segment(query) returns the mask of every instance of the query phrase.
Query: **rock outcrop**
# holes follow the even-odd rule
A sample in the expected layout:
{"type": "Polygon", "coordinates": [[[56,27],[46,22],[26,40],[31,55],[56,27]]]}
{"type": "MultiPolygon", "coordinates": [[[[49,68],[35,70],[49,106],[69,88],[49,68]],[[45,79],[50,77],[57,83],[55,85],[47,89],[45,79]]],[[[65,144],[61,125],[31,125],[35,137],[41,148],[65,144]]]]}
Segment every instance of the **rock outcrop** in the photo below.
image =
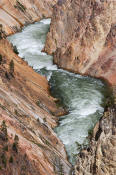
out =
{"type": "MultiPolygon", "coordinates": [[[[110,0],[109,1],[105,0],[59,0],[56,6],[55,4],[50,30],[47,36],[46,44],[44,50],[49,54],[54,55],[54,63],[60,67],[70,71],[84,75],[89,75],[95,77],[104,79],[113,86],[114,94],[114,98],[116,94],[115,88],[116,84],[116,1],[110,0]]],[[[75,175],[115,175],[116,173],[116,105],[116,97],[113,105],[104,112],[104,115],[96,125],[94,129],[93,135],[90,143],[90,147],[83,149],[77,157],[77,162],[75,168],[75,175]]]]}
{"type": "Polygon", "coordinates": [[[18,175],[24,174],[33,175],[54,175],[59,174],[64,172],[66,175],[70,174],[71,165],[68,163],[67,158],[64,147],[62,143],[57,137],[52,128],[58,125],[57,124],[58,118],[54,115],[61,115],[64,111],[60,108],[59,110],[57,107],[54,98],[50,96],[48,83],[46,79],[37,73],[25,62],[20,58],[13,52],[13,46],[5,39],[0,40],[0,41],[0,126],[5,121],[7,128],[7,141],[5,138],[4,131],[6,135],[6,131],[0,127],[0,174],[8,175],[12,174],[13,175],[17,174],[18,175]],[[19,136],[18,137],[18,144],[14,142],[16,142],[15,135],[19,136]]]}
{"type": "Polygon", "coordinates": [[[49,54],[54,54],[54,62],[60,67],[68,70],[74,72],[86,75],[89,75],[105,79],[112,85],[116,85],[116,44],[115,46],[116,40],[116,1],[110,0],[109,1],[105,0],[75,0],[59,0],[56,6],[55,4],[51,25],[49,34],[48,32],[46,45],[44,50],[49,54]]]}
{"type": "Polygon", "coordinates": [[[56,4],[57,0],[21,0],[1,0],[0,3],[0,24],[4,25],[3,26],[3,29],[7,35],[14,33],[20,30],[22,26],[26,25],[27,24],[34,23],[32,22],[38,21],[43,18],[48,18],[52,16],[53,6],[56,4]]]}
{"type": "Polygon", "coordinates": [[[87,148],[81,151],[77,158],[77,162],[75,168],[75,175],[115,175],[116,173],[116,107],[114,106],[113,106],[103,113],[105,114],[104,115],[96,125],[93,132],[92,138],[90,143],[90,147],[87,148]]]}
{"type": "Polygon", "coordinates": [[[58,120],[58,116],[62,115],[66,112],[62,108],[58,108],[56,104],[56,99],[50,96],[48,81],[37,73],[24,61],[18,57],[16,48],[15,48],[4,38],[7,36],[16,32],[20,30],[22,26],[39,20],[43,18],[47,18],[52,16],[53,7],[57,0],[39,0],[41,1],[33,0],[6,0],[1,0],[0,3],[0,175],[11,175],[55,175],[64,174],[69,175],[71,170],[71,164],[67,161],[67,157],[64,146],[60,140],[57,137],[53,130],[54,127],[57,126],[58,120]]]}

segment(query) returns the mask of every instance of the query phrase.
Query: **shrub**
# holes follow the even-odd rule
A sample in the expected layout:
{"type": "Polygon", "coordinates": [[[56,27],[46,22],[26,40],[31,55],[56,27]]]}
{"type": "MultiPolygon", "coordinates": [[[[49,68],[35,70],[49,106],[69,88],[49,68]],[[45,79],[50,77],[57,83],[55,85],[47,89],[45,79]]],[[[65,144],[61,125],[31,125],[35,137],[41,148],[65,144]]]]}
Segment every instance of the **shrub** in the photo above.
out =
{"type": "Polygon", "coordinates": [[[7,141],[8,139],[7,131],[7,127],[5,122],[4,119],[1,125],[1,130],[4,134],[4,140],[7,141]]]}
{"type": "Polygon", "coordinates": [[[5,168],[6,168],[7,162],[7,160],[5,155],[4,152],[1,156],[2,163],[3,163],[5,168]]]}
{"type": "Polygon", "coordinates": [[[13,50],[15,54],[16,52],[17,56],[19,53],[16,46],[13,46],[13,50]]]}
{"type": "Polygon", "coordinates": [[[9,81],[10,79],[8,72],[5,72],[5,76],[9,81]]]}
{"type": "Polygon", "coordinates": [[[15,141],[12,146],[12,150],[16,152],[17,154],[18,152],[17,143],[15,141]]]}
{"type": "Polygon", "coordinates": [[[4,151],[8,151],[8,145],[5,145],[3,148],[4,151]]]}
{"type": "Polygon", "coordinates": [[[19,139],[18,135],[15,135],[15,139],[14,137],[15,142],[17,142],[18,144],[19,139]]]}
{"type": "Polygon", "coordinates": [[[0,30],[0,41],[2,38],[2,32],[0,30]]]}
{"type": "Polygon", "coordinates": [[[12,146],[12,150],[16,152],[17,154],[18,150],[18,143],[19,139],[18,135],[15,135],[14,142],[12,146]]]}
{"type": "Polygon", "coordinates": [[[2,62],[2,55],[0,53],[0,66],[2,62]]]}
{"type": "Polygon", "coordinates": [[[26,8],[17,0],[16,1],[16,5],[13,6],[23,12],[25,12],[26,8]]]}
{"type": "Polygon", "coordinates": [[[12,76],[14,72],[14,62],[15,61],[11,60],[9,66],[9,71],[12,76]]]}
{"type": "Polygon", "coordinates": [[[13,163],[13,158],[14,157],[10,156],[9,163],[13,163]]]}

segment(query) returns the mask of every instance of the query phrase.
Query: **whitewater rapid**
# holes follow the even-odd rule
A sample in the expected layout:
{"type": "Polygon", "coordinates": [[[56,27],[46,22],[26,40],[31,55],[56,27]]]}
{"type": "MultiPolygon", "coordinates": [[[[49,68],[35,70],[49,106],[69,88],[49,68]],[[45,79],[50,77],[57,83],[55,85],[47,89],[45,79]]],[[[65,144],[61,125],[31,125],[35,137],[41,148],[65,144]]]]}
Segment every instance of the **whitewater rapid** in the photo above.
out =
{"type": "Polygon", "coordinates": [[[87,140],[88,132],[91,130],[102,115],[104,110],[102,106],[104,102],[105,98],[105,85],[99,80],[89,77],[85,77],[62,70],[57,68],[57,66],[53,64],[53,57],[48,55],[41,50],[44,48],[45,43],[46,35],[49,30],[50,23],[50,19],[46,19],[26,27],[21,32],[8,37],[9,41],[15,45],[16,45],[19,52],[19,56],[26,60],[30,66],[32,66],[35,71],[41,74],[46,77],[49,81],[51,88],[51,94],[60,100],[60,104],[64,105],[69,111],[69,114],[61,117],[59,121],[59,126],[55,130],[55,131],[64,144],[70,161],[73,165],[75,161],[77,156],[77,155],[80,150],[80,145],[88,145],[88,138],[87,140]]]}

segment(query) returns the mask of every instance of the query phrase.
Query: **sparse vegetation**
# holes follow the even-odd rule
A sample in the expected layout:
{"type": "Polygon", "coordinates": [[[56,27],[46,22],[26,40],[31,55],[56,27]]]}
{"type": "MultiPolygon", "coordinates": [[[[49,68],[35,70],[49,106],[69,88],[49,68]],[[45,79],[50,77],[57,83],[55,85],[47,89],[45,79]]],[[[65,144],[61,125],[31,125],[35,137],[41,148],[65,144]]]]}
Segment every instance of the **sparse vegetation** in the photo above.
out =
{"type": "Polygon", "coordinates": [[[2,38],[2,32],[0,30],[0,41],[2,38]]]}
{"type": "Polygon", "coordinates": [[[15,110],[15,113],[18,117],[18,112],[19,111],[15,110]]]}
{"type": "Polygon", "coordinates": [[[41,104],[39,100],[36,102],[37,107],[38,106],[40,106],[40,104],[41,104]]]}
{"type": "Polygon", "coordinates": [[[6,145],[3,147],[3,151],[8,151],[8,145],[6,145]]]}
{"type": "Polygon", "coordinates": [[[23,4],[22,4],[17,0],[16,1],[16,5],[13,6],[24,13],[26,10],[26,9],[23,4]]]}
{"type": "Polygon", "coordinates": [[[19,137],[16,135],[15,134],[14,142],[12,146],[12,150],[16,152],[17,154],[18,152],[18,145],[19,137]]]}
{"type": "Polygon", "coordinates": [[[19,53],[16,46],[13,46],[13,50],[15,54],[16,52],[17,56],[19,53]]]}
{"type": "Polygon", "coordinates": [[[10,79],[8,72],[6,70],[5,75],[5,76],[9,81],[10,79]]]}
{"type": "Polygon", "coordinates": [[[9,71],[12,76],[13,76],[14,72],[14,62],[15,61],[11,60],[9,66],[9,71]]]}
{"type": "Polygon", "coordinates": [[[2,38],[2,24],[0,24],[0,41],[2,38]]]}
{"type": "Polygon", "coordinates": [[[6,169],[7,161],[6,156],[4,152],[1,156],[2,163],[6,169]]]}
{"type": "Polygon", "coordinates": [[[13,163],[13,158],[14,157],[10,156],[9,163],[13,163]]]}
{"type": "Polygon", "coordinates": [[[16,152],[17,154],[18,152],[17,145],[15,141],[12,146],[12,150],[16,152]]]}
{"type": "Polygon", "coordinates": [[[0,66],[2,62],[2,55],[0,53],[0,66]]]}
{"type": "Polygon", "coordinates": [[[2,131],[4,135],[3,139],[4,137],[4,141],[7,141],[8,139],[7,131],[7,127],[5,122],[4,119],[1,125],[1,131],[2,131]]]}
{"type": "Polygon", "coordinates": [[[17,142],[18,144],[19,139],[18,135],[15,135],[15,139],[14,137],[15,142],[17,142]]]}

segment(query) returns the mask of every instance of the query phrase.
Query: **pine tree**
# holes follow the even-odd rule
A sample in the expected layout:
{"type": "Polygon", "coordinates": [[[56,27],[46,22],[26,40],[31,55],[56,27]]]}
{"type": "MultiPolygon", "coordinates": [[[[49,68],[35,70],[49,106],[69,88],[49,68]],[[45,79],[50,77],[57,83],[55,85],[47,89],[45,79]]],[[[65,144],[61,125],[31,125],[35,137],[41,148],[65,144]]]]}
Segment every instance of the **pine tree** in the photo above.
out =
{"type": "Polygon", "coordinates": [[[13,76],[14,72],[14,62],[15,61],[11,60],[9,66],[9,71],[12,76],[13,76]]]}
{"type": "Polygon", "coordinates": [[[4,119],[1,125],[1,130],[4,134],[4,140],[7,141],[8,139],[7,131],[7,127],[5,122],[4,119]]]}

